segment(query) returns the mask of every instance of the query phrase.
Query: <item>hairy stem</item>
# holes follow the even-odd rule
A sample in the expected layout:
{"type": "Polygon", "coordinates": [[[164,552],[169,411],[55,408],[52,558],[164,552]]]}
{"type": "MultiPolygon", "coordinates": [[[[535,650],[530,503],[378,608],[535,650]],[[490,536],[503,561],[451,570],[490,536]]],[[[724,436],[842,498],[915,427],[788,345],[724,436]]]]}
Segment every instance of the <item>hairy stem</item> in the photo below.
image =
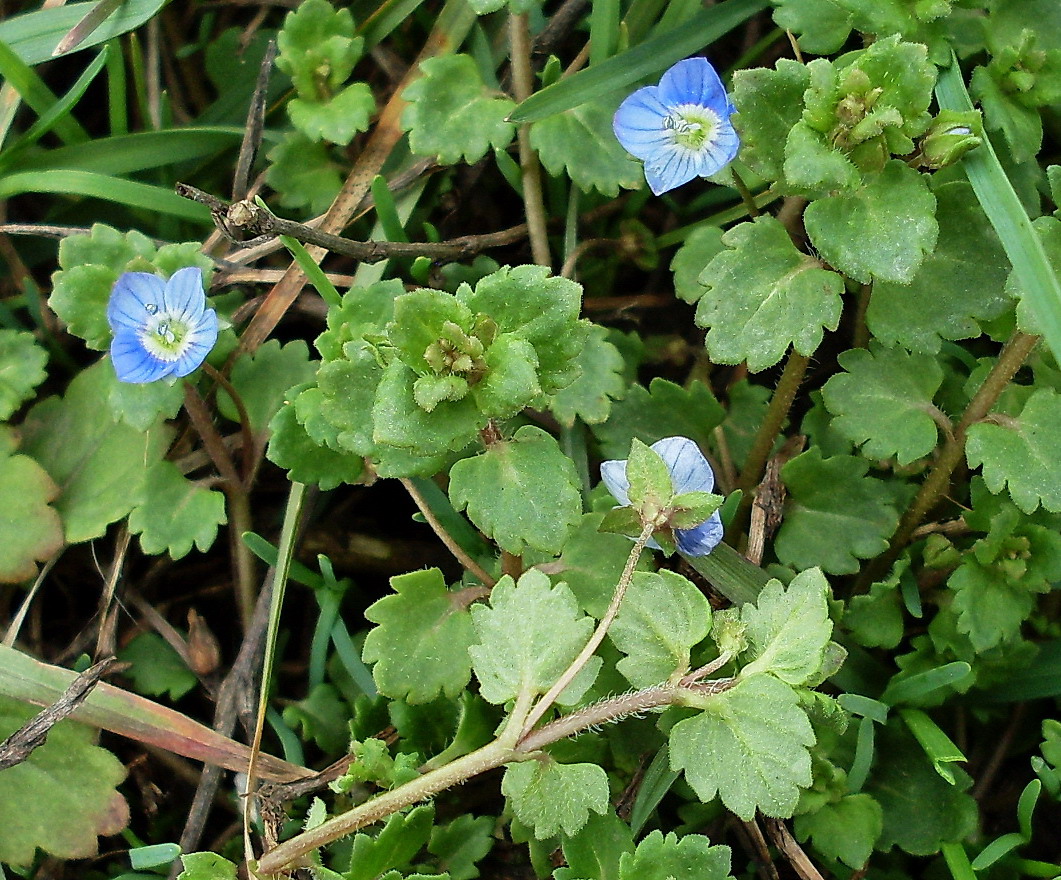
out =
{"type": "Polygon", "coordinates": [[[863,571],[855,586],[855,592],[864,592],[877,580],[884,576],[909,542],[916,529],[947,491],[952,473],[963,458],[968,428],[985,418],[1014,375],[1039,341],[1039,337],[1017,332],[1004,346],[995,365],[967,407],[952,436],[947,439],[933,467],[913,501],[904,513],[885,553],[873,560],[863,571]]]}
{"type": "Polygon", "coordinates": [[[738,486],[743,492],[739,508],[728,530],[731,544],[745,530],[753,499],[753,491],[762,477],[766,462],[792,405],[796,393],[805,375],[809,362],[809,358],[792,349],[768,407],[766,415],[761,425],[741,471],[738,486]]]}
{"type": "MultiPolygon", "coordinates": [[[[533,260],[540,265],[552,267],[547,235],[546,216],[542,191],[541,170],[537,156],[530,143],[530,125],[522,124],[517,127],[517,136],[522,177],[524,202],[533,260]]],[[[510,13],[509,22],[510,51],[513,89],[516,102],[520,103],[530,97],[533,90],[533,76],[530,60],[530,43],[527,13],[510,13]]]]}
{"type": "Polygon", "coordinates": [[[650,522],[645,524],[632,549],[618,582],[609,607],[592,635],[580,653],[531,711],[525,723],[522,736],[526,736],[544,715],[593,655],[603,640],[616,616],[629,585],[638,560],[657,524],[650,522]]]}

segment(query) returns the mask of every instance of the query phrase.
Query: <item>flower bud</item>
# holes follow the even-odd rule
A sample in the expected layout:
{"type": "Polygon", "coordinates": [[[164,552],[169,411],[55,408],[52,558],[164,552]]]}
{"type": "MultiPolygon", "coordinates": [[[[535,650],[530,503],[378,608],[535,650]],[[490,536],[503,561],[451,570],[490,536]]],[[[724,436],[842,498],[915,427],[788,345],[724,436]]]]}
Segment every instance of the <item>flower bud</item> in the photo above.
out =
{"type": "Polygon", "coordinates": [[[979,111],[959,111],[942,110],[935,119],[921,142],[922,165],[932,169],[939,169],[957,162],[966,153],[980,145],[983,140],[982,120],[979,111]]]}

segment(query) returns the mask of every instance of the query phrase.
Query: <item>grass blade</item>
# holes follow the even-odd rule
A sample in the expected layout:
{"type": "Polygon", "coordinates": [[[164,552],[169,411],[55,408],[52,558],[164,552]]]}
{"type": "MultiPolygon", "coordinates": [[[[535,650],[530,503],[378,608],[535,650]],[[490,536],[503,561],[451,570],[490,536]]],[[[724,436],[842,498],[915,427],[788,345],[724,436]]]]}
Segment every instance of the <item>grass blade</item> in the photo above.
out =
{"type": "Polygon", "coordinates": [[[82,43],[108,18],[121,6],[124,0],[100,0],[85,15],[82,19],[75,24],[62,38],[56,46],[52,53],[53,57],[61,55],[74,49],[82,43]]]}
{"type": "Polygon", "coordinates": [[[601,63],[561,80],[533,95],[517,107],[509,117],[510,121],[518,123],[532,122],[570,109],[600,96],[637,82],[702,49],[768,5],[767,0],[728,0],[697,13],[679,30],[662,33],[601,63]]]}
{"type": "Polygon", "coordinates": [[[209,212],[205,207],[182,198],[166,188],[91,172],[68,170],[53,170],[44,172],[27,172],[13,174],[0,178],[0,199],[27,193],[48,193],[96,198],[204,224],[211,224],[209,212]]]}
{"type": "MultiPolygon", "coordinates": [[[[25,103],[40,117],[47,115],[59,101],[59,100],[32,69],[4,42],[0,41],[0,77],[16,91],[25,103]]],[[[66,144],[78,144],[88,140],[88,136],[84,129],[72,118],[66,117],[58,119],[54,127],[56,133],[66,144]]]]}
{"type": "MultiPolygon", "coordinates": [[[[962,158],[962,165],[978,199],[1001,241],[1044,339],[1056,358],[1061,362],[1061,285],[1046,256],[1041,241],[1017,196],[986,135],[983,145],[962,158]]],[[[942,72],[936,86],[936,96],[941,109],[973,110],[956,58],[952,55],[952,65],[942,72]]]]}

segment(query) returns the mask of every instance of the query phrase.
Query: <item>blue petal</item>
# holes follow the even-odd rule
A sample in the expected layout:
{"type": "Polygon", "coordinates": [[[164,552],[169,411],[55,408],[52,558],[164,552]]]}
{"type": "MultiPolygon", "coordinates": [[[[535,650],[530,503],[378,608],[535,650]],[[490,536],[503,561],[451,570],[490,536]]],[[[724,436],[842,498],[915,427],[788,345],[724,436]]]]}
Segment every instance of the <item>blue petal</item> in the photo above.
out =
{"type": "Polygon", "coordinates": [[[670,106],[690,103],[711,109],[723,119],[727,118],[733,110],[719,76],[711,64],[705,58],[695,57],[678,62],[665,73],[659,82],[659,95],[662,102],[670,106]]]}
{"type": "Polygon", "coordinates": [[[695,442],[688,438],[678,437],[663,438],[650,447],[662,458],[670,473],[675,493],[680,494],[697,491],[702,492],[711,492],[714,487],[714,475],[711,467],[695,442]]]}
{"type": "Polygon", "coordinates": [[[630,504],[628,493],[629,487],[629,481],[626,474],[626,460],[610,460],[602,463],[600,469],[602,479],[613,497],[619,502],[619,506],[626,506],[630,504]]]}
{"type": "Polygon", "coordinates": [[[111,344],[110,353],[117,377],[121,382],[140,384],[153,382],[173,372],[173,363],[164,361],[149,353],[145,348],[137,331],[122,327],[115,334],[111,344]]]}
{"type": "Polygon", "coordinates": [[[696,165],[693,156],[688,149],[675,145],[671,145],[664,151],[660,151],[658,156],[646,162],[644,168],[646,179],[652,191],[657,196],[676,188],[698,176],[696,165]]]}
{"type": "Polygon", "coordinates": [[[111,293],[107,308],[107,318],[112,331],[116,332],[120,329],[138,329],[143,327],[152,314],[162,310],[164,306],[165,283],[153,274],[138,272],[126,272],[117,279],[111,293]]]}
{"type": "Polygon", "coordinates": [[[190,322],[194,322],[205,308],[205,294],[201,269],[197,267],[185,267],[174,273],[165,285],[164,298],[167,310],[174,316],[179,316],[190,322]]]}
{"type": "Polygon", "coordinates": [[[716,511],[707,521],[699,526],[689,529],[675,529],[675,540],[679,551],[688,556],[706,556],[722,541],[724,531],[720,516],[716,511]]]}
{"type": "Polygon", "coordinates": [[[213,309],[207,309],[203,313],[191,331],[190,345],[181,357],[176,360],[173,372],[178,377],[186,376],[200,366],[214,346],[218,335],[218,325],[216,313],[213,309]]]}
{"type": "Polygon", "coordinates": [[[712,139],[697,155],[695,166],[697,175],[701,177],[708,177],[714,174],[734,159],[740,147],[739,136],[727,120],[721,120],[712,139]]]}
{"type": "Polygon", "coordinates": [[[660,102],[657,95],[658,89],[654,87],[646,87],[636,91],[624,100],[613,117],[613,131],[622,146],[635,157],[644,160],[649,158],[674,141],[672,135],[664,126],[664,120],[669,114],[669,109],[660,102]]]}

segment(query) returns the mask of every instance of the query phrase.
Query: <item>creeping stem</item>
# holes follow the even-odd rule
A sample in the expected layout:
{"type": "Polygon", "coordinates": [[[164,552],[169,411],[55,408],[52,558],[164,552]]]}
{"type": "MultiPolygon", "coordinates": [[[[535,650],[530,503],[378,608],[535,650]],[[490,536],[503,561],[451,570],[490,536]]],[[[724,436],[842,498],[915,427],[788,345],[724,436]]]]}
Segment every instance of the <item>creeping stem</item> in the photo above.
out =
{"type": "Polygon", "coordinates": [[[629,585],[638,560],[647,543],[658,524],[651,521],[645,524],[632,549],[618,582],[609,607],[592,635],[580,653],[531,711],[524,725],[522,735],[528,734],[585,665],[593,655],[603,640],[616,616],[629,585]]]}
{"type": "MultiPolygon", "coordinates": [[[[541,170],[538,158],[530,143],[530,124],[523,123],[517,126],[517,135],[523,190],[523,197],[534,263],[548,267],[552,266],[547,235],[546,216],[542,191],[541,170]]],[[[533,88],[533,76],[530,60],[530,43],[527,13],[510,13],[509,21],[510,52],[514,97],[519,104],[531,96],[533,88]]]]}
{"type": "Polygon", "coordinates": [[[743,493],[739,508],[728,530],[731,544],[745,529],[753,500],[752,493],[762,477],[766,462],[790,410],[796,393],[805,375],[810,359],[793,348],[789,353],[787,361],[769,404],[766,415],[758,431],[740,474],[738,487],[743,493]]]}
{"type": "Polygon", "coordinates": [[[855,586],[855,593],[866,591],[872,583],[884,576],[909,542],[915,530],[948,490],[951,476],[964,454],[966,437],[969,427],[986,417],[1014,375],[1039,341],[1038,336],[1017,332],[1006,342],[993,368],[967,407],[952,436],[948,437],[933,467],[910,506],[905,511],[885,553],[875,559],[863,571],[855,586]]]}

